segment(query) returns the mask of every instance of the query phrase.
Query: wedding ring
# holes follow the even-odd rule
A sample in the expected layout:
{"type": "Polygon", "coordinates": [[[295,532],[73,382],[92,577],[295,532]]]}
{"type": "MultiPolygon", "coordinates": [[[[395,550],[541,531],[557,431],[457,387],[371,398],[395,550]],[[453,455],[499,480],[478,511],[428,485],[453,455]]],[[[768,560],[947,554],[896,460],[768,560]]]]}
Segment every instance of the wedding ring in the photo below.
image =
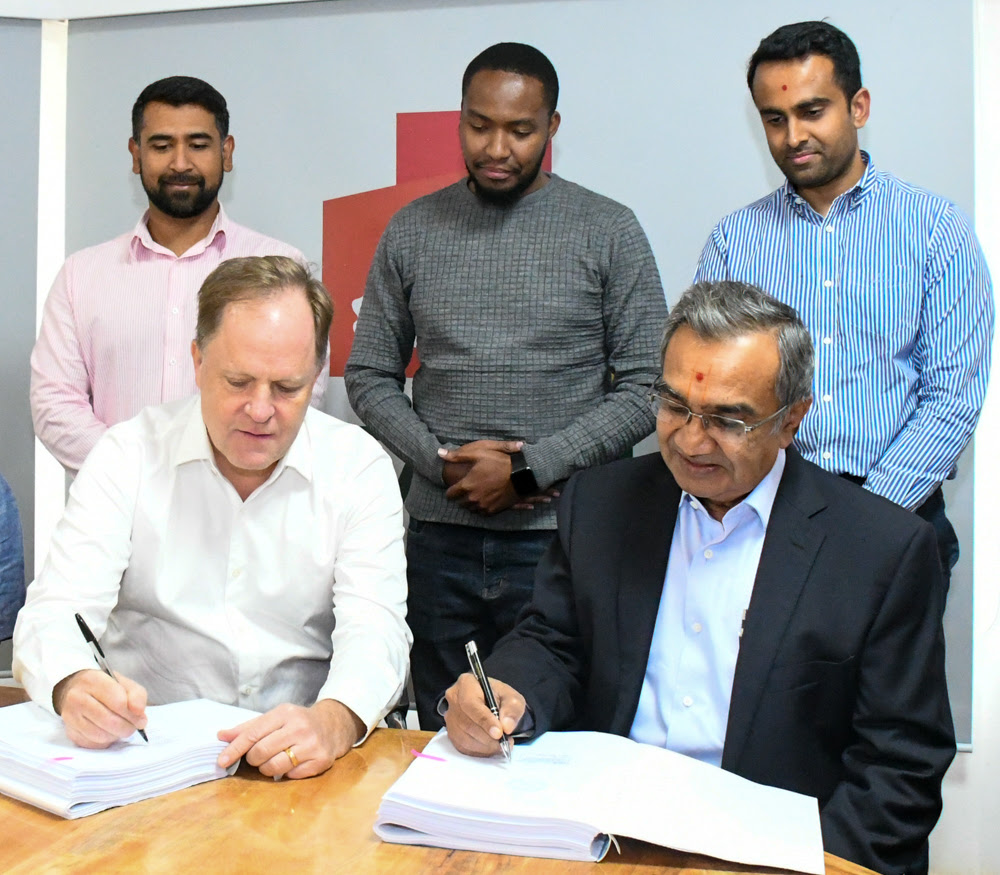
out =
{"type": "Polygon", "coordinates": [[[284,751],[288,757],[292,764],[293,768],[298,766],[299,762],[296,757],[293,751],[292,747],[288,747],[284,751]]]}

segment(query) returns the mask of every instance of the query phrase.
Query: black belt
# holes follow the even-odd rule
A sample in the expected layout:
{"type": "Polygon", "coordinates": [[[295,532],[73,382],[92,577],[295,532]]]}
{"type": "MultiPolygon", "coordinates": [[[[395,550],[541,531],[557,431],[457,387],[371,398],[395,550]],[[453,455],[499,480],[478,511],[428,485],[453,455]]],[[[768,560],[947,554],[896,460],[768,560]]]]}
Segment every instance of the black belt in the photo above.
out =
{"type": "Polygon", "coordinates": [[[851,474],[846,472],[844,473],[840,473],[839,476],[844,479],[848,480],[859,485],[863,485],[867,477],[856,475],[851,474]]]}

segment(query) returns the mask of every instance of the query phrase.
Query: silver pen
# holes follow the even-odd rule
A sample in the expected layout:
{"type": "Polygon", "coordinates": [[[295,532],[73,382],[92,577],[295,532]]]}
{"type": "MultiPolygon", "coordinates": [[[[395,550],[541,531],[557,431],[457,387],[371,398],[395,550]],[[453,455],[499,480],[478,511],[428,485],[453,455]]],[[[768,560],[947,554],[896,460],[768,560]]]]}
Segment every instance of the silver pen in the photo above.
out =
{"type": "MultiPolygon", "coordinates": [[[[473,673],[480,685],[487,705],[490,710],[499,721],[500,716],[498,705],[491,686],[480,661],[475,641],[469,641],[465,646],[466,653],[473,673]]],[[[499,742],[506,761],[511,762],[511,748],[509,736],[504,732],[499,742]]]]}

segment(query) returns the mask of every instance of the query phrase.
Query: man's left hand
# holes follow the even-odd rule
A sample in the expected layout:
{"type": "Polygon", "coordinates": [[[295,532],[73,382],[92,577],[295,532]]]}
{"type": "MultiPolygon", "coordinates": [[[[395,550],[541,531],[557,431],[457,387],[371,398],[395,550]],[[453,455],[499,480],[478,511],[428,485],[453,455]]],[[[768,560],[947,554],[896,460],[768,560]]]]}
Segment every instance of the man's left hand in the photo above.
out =
{"type": "Polygon", "coordinates": [[[503,441],[481,440],[466,444],[456,449],[439,451],[439,456],[447,463],[467,464],[471,466],[465,476],[449,487],[445,493],[447,498],[476,513],[491,515],[507,509],[522,501],[515,491],[510,481],[511,471],[511,454],[520,450],[524,443],[520,441],[503,441]]]}
{"type": "Polygon", "coordinates": [[[228,743],[216,762],[222,768],[227,768],[244,755],[248,764],[256,767],[266,776],[286,776],[290,778],[303,778],[318,775],[328,770],[336,759],[344,755],[365,733],[365,725],[351,710],[337,700],[325,699],[308,708],[284,703],[258,717],[230,729],[220,731],[217,738],[228,743]]]}

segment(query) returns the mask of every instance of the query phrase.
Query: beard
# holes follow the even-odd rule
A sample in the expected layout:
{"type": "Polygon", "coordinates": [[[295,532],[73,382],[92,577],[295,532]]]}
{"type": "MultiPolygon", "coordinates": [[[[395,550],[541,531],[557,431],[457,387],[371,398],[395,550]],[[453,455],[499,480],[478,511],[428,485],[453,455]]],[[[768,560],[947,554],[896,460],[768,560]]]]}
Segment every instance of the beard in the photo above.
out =
{"type": "Polygon", "coordinates": [[[213,187],[207,186],[204,176],[189,174],[164,175],[159,178],[155,187],[147,185],[145,178],[140,174],[143,188],[151,204],[167,216],[177,219],[187,219],[201,215],[216,201],[222,182],[221,174],[219,184],[213,187]],[[197,186],[193,191],[169,193],[167,186],[173,184],[191,184],[197,186]]]}
{"type": "Polygon", "coordinates": [[[785,160],[781,163],[780,168],[796,189],[805,189],[822,188],[839,179],[848,175],[854,163],[855,151],[841,154],[820,153],[820,159],[812,169],[800,169],[791,163],[791,156],[787,156],[785,160]]]}
{"type": "Polygon", "coordinates": [[[475,195],[483,201],[491,205],[499,207],[509,207],[518,201],[522,196],[535,182],[541,170],[545,152],[544,148],[535,161],[525,167],[514,186],[508,189],[498,190],[491,189],[480,186],[473,172],[473,167],[466,161],[466,168],[469,174],[470,186],[475,195]]]}

